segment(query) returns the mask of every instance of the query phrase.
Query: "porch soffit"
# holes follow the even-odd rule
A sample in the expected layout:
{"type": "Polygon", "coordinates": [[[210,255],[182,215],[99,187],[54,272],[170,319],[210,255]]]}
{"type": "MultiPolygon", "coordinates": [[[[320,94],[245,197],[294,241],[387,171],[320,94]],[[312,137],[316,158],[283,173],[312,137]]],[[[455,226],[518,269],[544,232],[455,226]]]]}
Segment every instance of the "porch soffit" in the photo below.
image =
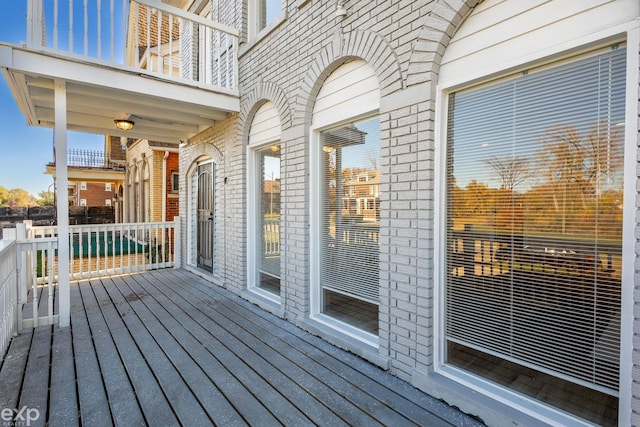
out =
{"type": "Polygon", "coordinates": [[[54,128],[54,81],[59,80],[65,82],[67,93],[67,112],[68,130],[174,143],[188,138],[213,125],[215,121],[225,119],[229,113],[240,112],[239,97],[237,93],[229,93],[170,80],[164,80],[137,70],[65,57],[6,44],[0,44],[0,66],[18,105],[29,125],[54,128]],[[135,122],[134,128],[128,132],[116,129],[113,121],[120,118],[129,119],[135,122]]]}
{"type": "MultiPolygon", "coordinates": [[[[120,170],[114,170],[95,168],[85,168],[69,166],[68,169],[68,181],[71,182],[81,181],[98,182],[123,182],[125,179],[125,173],[124,169],[120,170]]],[[[51,175],[56,178],[56,164],[47,164],[45,173],[51,175]]]]}

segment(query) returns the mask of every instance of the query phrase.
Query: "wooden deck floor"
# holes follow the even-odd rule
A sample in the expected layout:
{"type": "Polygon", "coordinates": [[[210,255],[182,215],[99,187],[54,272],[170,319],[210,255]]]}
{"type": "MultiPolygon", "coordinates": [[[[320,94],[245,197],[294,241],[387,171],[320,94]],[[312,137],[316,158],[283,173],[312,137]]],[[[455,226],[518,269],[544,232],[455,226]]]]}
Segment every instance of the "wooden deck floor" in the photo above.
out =
{"type": "Polygon", "coordinates": [[[98,279],[72,284],[71,328],[39,327],[14,338],[0,369],[0,409],[31,410],[31,426],[114,425],[186,425],[190,426],[273,425],[371,425],[476,426],[480,423],[357,357],[323,341],[186,271],[169,269],[125,276],[98,279]]]}

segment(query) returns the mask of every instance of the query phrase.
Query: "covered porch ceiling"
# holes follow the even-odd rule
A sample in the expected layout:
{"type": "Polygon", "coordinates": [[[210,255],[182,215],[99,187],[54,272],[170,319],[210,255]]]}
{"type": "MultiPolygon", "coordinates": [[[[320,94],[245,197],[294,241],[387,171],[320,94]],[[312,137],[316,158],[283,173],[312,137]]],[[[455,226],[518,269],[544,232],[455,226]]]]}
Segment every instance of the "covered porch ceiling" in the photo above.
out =
{"type": "Polygon", "coordinates": [[[56,82],[65,84],[67,100],[67,130],[173,143],[186,140],[232,113],[239,111],[239,95],[230,91],[217,90],[182,81],[163,79],[127,67],[66,57],[12,45],[0,44],[0,67],[18,105],[29,125],[54,128],[55,124],[54,87],[56,82]],[[135,123],[133,129],[125,131],[115,128],[114,119],[128,119],[135,123]]]}

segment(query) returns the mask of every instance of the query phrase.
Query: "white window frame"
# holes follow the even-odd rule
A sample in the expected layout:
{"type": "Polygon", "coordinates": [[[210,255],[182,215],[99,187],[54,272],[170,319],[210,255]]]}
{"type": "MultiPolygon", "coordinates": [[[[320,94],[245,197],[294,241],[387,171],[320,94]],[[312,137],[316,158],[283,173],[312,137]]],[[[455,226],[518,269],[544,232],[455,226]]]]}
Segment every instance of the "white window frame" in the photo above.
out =
{"type": "Polygon", "coordinates": [[[247,5],[247,11],[248,15],[247,24],[247,38],[250,43],[254,42],[263,37],[280,24],[286,17],[286,0],[281,0],[282,9],[278,17],[274,18],[271,22],[267,22],[264,28],[259,29],[259,23],[258,16],[260,12],[262,0],[248,0],[247,5]]]}
{"type": "Polygon", "coordinates": [[[112,191],[111,184],[112,183],[105,183],[105,191],[109,191],[108,192],[112,191]]]}
{"type": "Polygon", "coordinates": [[[434,236],[434,312],[433,319],[434,337],[434,369],[435,373],[444,376],[523,413],[548,423],[560,425],[581,424],[581,420],[560,410],[519,394],[504,387],[446,363],[445,322],[446,310],[444,301],[446,277],[445,265],[446,255],[446,203],[447,125],[448,95],[466,86],[490,80],[497,75],[509,73],[519,68],[524,69],[532,64],[537,65],[583,51],[587,52],[599,46],[610,44],[616,39],[624,38],[627,45],[626,99],[624,155],[624,182],[621,296],[621,350],[619,396],[619,419],[622,423],[631,415],[633,352],[634,261],[635,257],[636,173],[638,150],[638,104],[637,93],[631,89],[637,87],[640,78],[637,46],[640,46],[640,27],[637,21],[590,35],[566,44],[555,46],[539,51],[536,58],[526,57],[527,61],[520,64],[511,64],[509,69],[493,69],[491,73],[481,75],[482,71],[471,71],[466,81],[441,81],[436,91],[435,136],[436,145],[435,178],[440,184],[435,186],[435,205],[434,220],[436,232],[434,236]]]}
{"type": "Polygon", "coordinates": [[[87,190],[87,182],[83,181],[81,181],[80,184],[80,190],[87,190]]]}
{"type": "Polygon", "coordinates": [[[171,193],[178,193],[179,191],[179,176],[180,176],[178,172],[172,172],[171,175],[171,193]]]}
{"type": "MultiPolygon", "coordinates": [[[[379,346],[379,337],[327,315],[323,314],[321,309],[322,293],[320,284],[321,268],[321,252],[322,237],[321,232],[322,210],[322,190],[323,180],[322,161],[323,155],[320,132],[348,124],[372,118],[379,117],[379,111],[377,107],[375,110],[327,125],[316,127],[310,126],[311,143],[310,150],[310,189],[309,206],[310,230],[310,319],[334,330],[376,351],[379,346]]],[[[335,112],[337,117],[342,112],[335,112]]]]}
{"type": "Polygon", "coordinates": [[[79,200],[79,206],[87,206],[87,200],[83,198],[79,200]]]}
{"type": "Polygon", "coordinates": [[[112,200],[110,198],[106,198],[108,199],[105,199],[105,206],[112,206],[112,200]]]}
{"type": "Polygon", "coordinates": [[[257,250],[258,252],[257,236],[262,236],[261,232],[258,228],[258,217],[261,213],[258,204],[259,199],[261,192],[258,186],[262,181],[258,175],[257,171],[258,165],[258,157],[257,152],[266,147],[276,144],[281,145],[279,137],[266,142],[262,141],[260,143],[247,146],[247,157],[248,161],[247,166],[247,230],[248,234],[247,245],[247,289],[264,299],[276,305],[280,306],[281,302],[281,297],[265,290],[260,288],[257,282],[258,274],[257,270],[258,260],[257,250]]]}

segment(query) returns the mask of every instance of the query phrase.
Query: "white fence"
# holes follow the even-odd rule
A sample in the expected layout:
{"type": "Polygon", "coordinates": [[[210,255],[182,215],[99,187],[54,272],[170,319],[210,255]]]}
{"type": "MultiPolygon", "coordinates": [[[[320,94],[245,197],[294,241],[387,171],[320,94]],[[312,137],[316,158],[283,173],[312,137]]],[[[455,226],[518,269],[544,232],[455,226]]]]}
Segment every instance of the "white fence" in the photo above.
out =
{"type": "MultiPolygon", "coordinates": [[[[25,328],[58,323],[59,317],[58,268],[57,253],[58,245],[57,226],[31,227],[29,220],[22,224],[17,224],[16,230],[4,229],[7,239],[0,242],[0,350],[2,355],[6,351],[11,335],[25,328]]],[[[69,266],[70,280],[77,280],[165,268],[175,267],[179,251],[179,217],[172,222],[85,225],[69,226],[70,259],[69,266]]]]}
{"type": "Polygon", "coordinates": [[[233,91],[237,90],[237,72],[238,30],[155,0],[28,0],[28,45],[33,48],[48,49],[67,55],[141,69],[150,74],[161,75],[166,78],[191,81],[233,91]]]}
{"type": "Polygon", "coordinates": [[[4,355],[9,345],[10,340],[13,334],[17,332],[18,325],[17,312],[17,283],[16,256],[16,245],[15,241],[8,241],[2,240],[0,243],[0,356],[4,355]]]}
{"type": "MultiPolygon", "coordinates": [[[[176,222],[151,222],[149,223],[131,223],[69,226],[70,242],[70,279],[75,280],[84,279],[156,269],[175,267],[175,251],[176,240],[175,232],[176,222]]],[[[27,230],[29,239],[45,239],[57,236],[57,227],[32,227],[27,230]]],[[[40,282],[48,280],[47,275],[50,271],[41,269],[39,273],[41,277],[40,282]]],[[[54,260],[54,271],[58,270],[54,260]]]]}

